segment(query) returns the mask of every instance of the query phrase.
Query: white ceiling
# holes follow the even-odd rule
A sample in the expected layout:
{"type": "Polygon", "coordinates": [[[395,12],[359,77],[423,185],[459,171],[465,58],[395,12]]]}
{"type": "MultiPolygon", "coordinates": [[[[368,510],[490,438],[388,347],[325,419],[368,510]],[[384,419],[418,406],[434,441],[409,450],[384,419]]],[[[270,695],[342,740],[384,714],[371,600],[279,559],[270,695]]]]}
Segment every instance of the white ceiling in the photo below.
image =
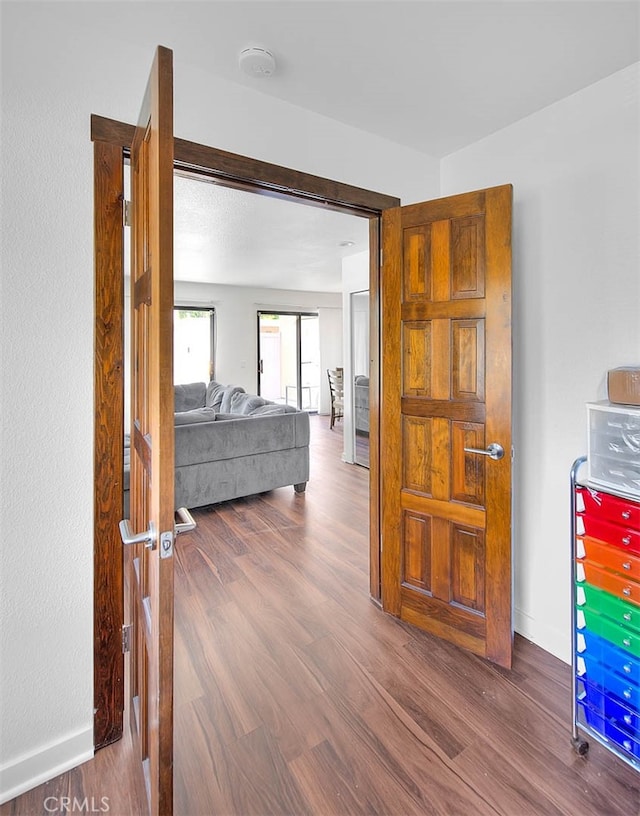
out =
{"type": "Polygon", "coordinates": [[[180,43],[180,53],[203,69],[332,118],[438,157],[447,155],[640,59],[639,2],[560,0],[511,1],[455,0],[333,0],[287,2],[234,0],[196,4],[187,16],[178,11],[186,4],[174,4],[174,40],[180,43]],[[257,81],[243,76],[237,69],[238,51],[253,44],[271,49],[279,66],[273,78],[257,81]]]}
{"type": "MultiPolygon", "coordinates": [[[[584,87],[640,59],[640,0],[504,0],[498,3],[481,0],[300,0],[210,0],[206,2],[155,2],[126,2],[126,19],[113,11],[120,3],[73,3],[74,11],[107,33],[148,46],[151,52],[159,42],[172,48],[178,58],[216,75],[437,157],[445,156],[584,87]],[[278,69],[271,79],[252,80],[239,72],[237,59],[240,49],[253,45],[269,48],[276,56],[278,69]]],[[[335,284],[320,285],[325,254],[333,268],[339,240],[360,240],[352,218],[253,195],[251,203],[244,194],[209,185],[191,195],[190,214],[177,210],[176,246],[191,253],[191,266],[201,280],[213,269],[233,273],[235,282],[244,282],[246,271],[261,268],[272,282],[290,264],[300,288],[328,288],[335,284]],[[204,262],[195,265],[195,245],[206,250],[204,262]],[[238,231],[250,219],[255,219],[242,236],[238,231]],[[233,209],[243,210],[241,223],[233,209]]],[[[177,256],[177,277],[186,275],[177,256]]]]}

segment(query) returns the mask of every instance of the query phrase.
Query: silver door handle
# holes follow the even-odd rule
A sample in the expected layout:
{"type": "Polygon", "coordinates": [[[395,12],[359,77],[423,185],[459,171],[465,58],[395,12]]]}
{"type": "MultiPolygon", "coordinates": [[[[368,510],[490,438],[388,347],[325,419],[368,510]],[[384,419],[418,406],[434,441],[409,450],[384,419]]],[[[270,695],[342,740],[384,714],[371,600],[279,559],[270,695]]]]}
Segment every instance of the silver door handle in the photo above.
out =
{"type": "Polygon", "coordinates": [[[119,527],[123,545],[132,545],[140,543],[144,543],[146,548],[154,549],[157,543],[157,534],[153,522],[151,522],[148,530],[135,534],[131,531],[129,518],[119,521],[119,527]]]}
{"type": "Polygon", "coordinates": [[[176,510],[176,514],[179,518],[179,522],[175,524],[175,532],[176,536],[193,530],[196,528],[197,524],[193,517],[185,506],[176,510]]]}
{"type": "Polygon", "coordinates": [[[494,460],[499,460],[504,457],[504,448],[498,443],[490,443],[486,449],[469,448],[465,447],[463,451],[486,456],[494,460]]]}

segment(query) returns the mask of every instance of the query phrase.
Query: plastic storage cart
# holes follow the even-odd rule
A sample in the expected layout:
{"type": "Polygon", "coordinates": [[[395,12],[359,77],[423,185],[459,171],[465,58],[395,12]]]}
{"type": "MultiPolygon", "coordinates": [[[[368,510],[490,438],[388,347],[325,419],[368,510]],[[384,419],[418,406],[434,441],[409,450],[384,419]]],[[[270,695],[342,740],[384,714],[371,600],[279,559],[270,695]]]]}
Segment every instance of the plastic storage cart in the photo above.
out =
{"type": "MultiPolygon", "coordinates": [[[[587,736],[595,739],[640,772],[640,498],[612,484],[593,483],[584,473],[587,456],[574,462],[571,472],[572,608],[573,647],[572,652],[572,737],[575,750],[583,756],[588,750],[587,736]]],[[[606,425],[599,410],[595,414],[596,435],[606,425]]],[[[601,444],[602,440],[592,439],[591,448],[601,444]]],[[[628,477],[629,470],[625,467],[623,476],[628,477]]]]}

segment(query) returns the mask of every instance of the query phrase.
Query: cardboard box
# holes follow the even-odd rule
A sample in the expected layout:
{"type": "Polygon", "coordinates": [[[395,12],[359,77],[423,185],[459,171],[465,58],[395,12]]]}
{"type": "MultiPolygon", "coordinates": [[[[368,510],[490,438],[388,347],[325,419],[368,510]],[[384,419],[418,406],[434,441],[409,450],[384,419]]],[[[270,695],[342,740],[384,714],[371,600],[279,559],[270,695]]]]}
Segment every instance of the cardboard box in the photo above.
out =
{"type": "Polygon", "coordinates": [[[640,367],[621,367],[608,371],[608,393],[609,401],[616,404],[635,405],[640,405],[640,367]]]}

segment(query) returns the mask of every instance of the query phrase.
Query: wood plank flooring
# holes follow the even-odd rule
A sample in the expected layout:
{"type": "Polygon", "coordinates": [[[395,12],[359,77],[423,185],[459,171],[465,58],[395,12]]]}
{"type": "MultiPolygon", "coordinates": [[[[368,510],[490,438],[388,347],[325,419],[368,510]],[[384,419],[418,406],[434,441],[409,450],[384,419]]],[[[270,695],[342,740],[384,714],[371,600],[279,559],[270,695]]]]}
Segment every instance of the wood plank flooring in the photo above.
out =
{"type": "MultiPolygon", "coordinates": [[[[505,671],[383,614],[368,598],[367,527],[367,469],[340,462],[342,435],[329,431],[325,417],[312,417],[312,474],[305,496],[289,488],[196,511],[197,532],[181,538],[177,546],[175,601],[175,813],[179,816],[364,816],[526,816],[530,815],[635,816],[640,813],[640,775],[593,742],[588,758],[577,757],[570,744],[570,668],[520,637],[516,638],[513,670],[505,671]]],[[[130,743],[124,740],[97,753],[95,760],[1,807],[2,816],[48,813],[42,804],[46,796],[109,798],[110,813],[120,816],[143,813],[144,792],[129,767],[130,743]]]]}

